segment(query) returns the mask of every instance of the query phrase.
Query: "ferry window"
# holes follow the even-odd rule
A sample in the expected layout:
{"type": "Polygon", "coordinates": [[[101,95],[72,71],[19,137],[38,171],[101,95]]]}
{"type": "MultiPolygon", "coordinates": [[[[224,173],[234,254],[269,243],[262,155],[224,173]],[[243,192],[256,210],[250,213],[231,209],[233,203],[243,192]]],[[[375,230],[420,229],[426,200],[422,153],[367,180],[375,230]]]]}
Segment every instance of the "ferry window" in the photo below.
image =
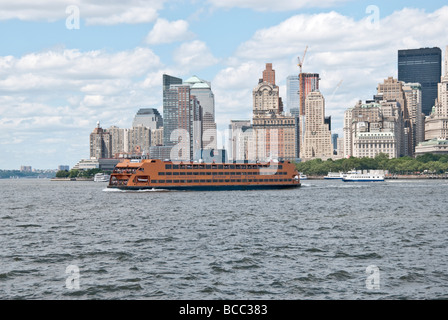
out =
{"type": "Polygon", "coordinates": [[[212,175],[218,175],[218,172],[213,172],[212,175]]]}
{"type": "Polygon", "coordinates": [[[205,166],[203,165],[199,165],[199,169],[204,169],[205,166]]]}
{"type": "Polygon", "coordinates": [[[224,169],[229,169],[229,167],[230,166],[226,165],[225,164],[224,169]]]}
{"type": "Polygon", "coordinates": [[[179,169],[179,165],[173,165],[173,169],[179,169]]]}
{"type": "Polygon", "coordinates": [[[199,173],[197,172],[193,172],[193,175],[199,175],[199,173]]]}
{"type": "Polygon", "coordinates": [[[207,173],[203,172],[198,173],[201,175],[205,175],[207,173]]]}
{"type": "Polygon", "coordinates": [[[154,183],[158,183],[158,180],[153,180],[150,182],[154,183]]]}
{"type": "Polygon", "coordinates": [[[173,175],[179,175],[179,172],[173,172],[173,175]]]}
{"type": "Polygon", "coordinates": [[[171,169],[172,167],[172,165],[168,164],[166,164],[165,167],[165,169],[171,169]]]}
{"type": "Polygon", "coordinates": [[[206,172],[206,175],[211,175],[213,173],[209,172],[206,172]]]}
{"type": "Polygon", "coordinates": [[[194,181],[192,180],[187,180],[187,183],[192,183],[194,181]]]}
{"type": "Polygon", "coordinates": [[[246,169],[246,165],[241,165],[241,169],[246,169]]]}
{"type": "Polygon", "coordinates": [[[191,165],[187,165],[187,169],[192,169],[192,166],[191,165]]]}
{"type": "Polygon", "coordinates": [[[207,183],[211,183],[213,181],[211,180],[206,180],[207,183]]]}
{"type": "Polygon", "coordinates": [[[230,172],[230,175],[235,175],[235,172],[230,172]]]}
{"type": "Polygon", "coordinates": [[[159,180],[159,183],[165,183],[165,180],[159,180]]]}
{"type": "Polygon", "coordinates": [[[230,180],[229,179],[225,179],[225,182],[230,182],[230,180]]]}
{"type": "Polygon", "coordinates": [[[237,182],[241,182],[241,179],[236,179],[238,180],[234,180],[237,182]]]}
{"type": "Polygon", "coordinates": [[[235,172],[235,175],[241,175],[241,172],[235,172]]]}
{"type": "Polygon", "coordinates": [[[223,172],[219,172],[218,175],[224,175],[224,173],[223,172]]]}
{"type": "Polygon", "coordinates": [[[230,165],[230,169],[235,169],[235,165],[230,165]]]}
{"type": "Polygon", "coordinates": [[[172,173],[170,172],[166,172],[166,175],[172,175],[172,173]]]}
{"type": "Polygon", "coordinates": [[[283,169],[283,166],[282,165],[278,165],[279,170],[280,169],[283,169]]]}
{"type": "Polygon", "coordinates": [[[179,183],[185,183],[185,180],[179,180],[179,183]]]}
{"type": "Polygon", "coordinates": [[[278,179],[274,179],[275,182],[278,182],[280,180],[278,179]]]}
{"type": "Polygon", "coordinates": [[[172,183],[172,180],[166,180],[166,183],[172,183]]]}
{"type": "Polygon", "coordinates": [[[159,175],[165,175],[165,172],[158,172],[159,175]]]}
{"type": "Polygon", "coordinates": [[[198,183],[200,181],[198,180],[194,180],[195,183],[198,183]]]}
{"type": "Polygon", "coordinates": [[[186,173],[184,172],[180,172],[180,175],[186,175],[186,173]]]}
{"type": "Polygon", "coordinates": [[[205,180],[200,180],[201,183],[205,183],[205,180]]]}
{"type": "Polygon", "coordinates": [[[185,169],[185,165],[180,165],[180,169],[185,169]]]}
{"type": "Polygon", "coordinates": [[[248,179],[248,182],[253,182],[253,179],[248,179]]]}
{"type": "Polygon", "coordinates": [[[223,165],[218,165],[218,169],[223,169],[223,165]]]}
{"type": "Polygon", "coordinates": [[[194,173],[190,172],[185,173],[188,175],[192,175],[194,173]]]}
{"type": "Polygon", "coordinates": [[[206,169],[211,169],[211,165],[206,165],[206,169]]]}
{"type": "Polygon", "coordinates": [[[273,182],[274,180],[273,179],[269,179],[269,182],[273,182]]]}

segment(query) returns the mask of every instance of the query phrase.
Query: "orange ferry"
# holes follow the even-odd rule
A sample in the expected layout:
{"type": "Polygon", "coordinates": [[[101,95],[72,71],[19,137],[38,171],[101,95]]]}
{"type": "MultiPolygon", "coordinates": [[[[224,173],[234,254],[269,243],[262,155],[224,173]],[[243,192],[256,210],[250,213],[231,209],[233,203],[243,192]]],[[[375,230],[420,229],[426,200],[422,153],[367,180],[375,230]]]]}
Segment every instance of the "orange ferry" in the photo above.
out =
{"type": "Polygon", "coordinates": [[[299,176],[294,164],[289,161],[284,161],[264,163],[213,163],[166,161],[155,159],[146,159],[139,162],[135,162],[128,160],[117,164],[110,178],[108,188],[114,188],[124,190],[158,189],[169,190],[241,190],[264,189],[279,189],[300,187],[300,181],[299,176]]]}

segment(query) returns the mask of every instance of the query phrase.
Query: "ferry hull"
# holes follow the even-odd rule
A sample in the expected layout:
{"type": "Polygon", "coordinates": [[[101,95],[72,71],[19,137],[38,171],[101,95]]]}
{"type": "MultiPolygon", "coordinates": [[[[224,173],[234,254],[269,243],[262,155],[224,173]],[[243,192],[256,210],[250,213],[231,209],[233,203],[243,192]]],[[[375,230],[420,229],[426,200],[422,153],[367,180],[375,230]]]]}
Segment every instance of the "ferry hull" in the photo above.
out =
{"type": "Polygon", "coordinates": [[[152,190],[157,190],[180,191],[229,191],[252,190],[260,190],[291,189],[300,187],[301,185],[299,182],[298,184],[288,185],[213,185],[191,186],[108,186],[108,188],[117,189],[127,191],[152,190]]]}

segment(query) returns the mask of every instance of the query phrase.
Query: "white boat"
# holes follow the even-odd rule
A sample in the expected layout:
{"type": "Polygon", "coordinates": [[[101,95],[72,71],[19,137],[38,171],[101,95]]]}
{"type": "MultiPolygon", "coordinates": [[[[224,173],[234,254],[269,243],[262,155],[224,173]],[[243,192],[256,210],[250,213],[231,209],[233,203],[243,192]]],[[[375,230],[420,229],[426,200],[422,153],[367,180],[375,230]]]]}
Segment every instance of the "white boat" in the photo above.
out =
{"type": "Polygon", "coordinates": [[[354,172],[350,172],[345,176],[341,179],[345,182],[378,182],[385,181],[384,176],[383,174],[375,173],[368,173],[354,172]]]}
{"type": "Polygon", "coordinates": [[[342,178],[346,175],[345,174],[341,172],[335,173],[337,172],[329,172],[324,178],[324,179],[329,180],[334,180],[338,179],[339,180],[344,179],[342,178]]]}
{"type": "Polygon", "coordinates": [[[95,174],[94,178],[94,182],[109,182],[110,177],[111,176],[103,173],[98,173],[96,174],[95,174]]]}
{"type": "Polygon", "coordinates": [[[308,179],[306,175],[302,173],[300,173],[299,176],[300,180],[307,180],[308,179]]]}

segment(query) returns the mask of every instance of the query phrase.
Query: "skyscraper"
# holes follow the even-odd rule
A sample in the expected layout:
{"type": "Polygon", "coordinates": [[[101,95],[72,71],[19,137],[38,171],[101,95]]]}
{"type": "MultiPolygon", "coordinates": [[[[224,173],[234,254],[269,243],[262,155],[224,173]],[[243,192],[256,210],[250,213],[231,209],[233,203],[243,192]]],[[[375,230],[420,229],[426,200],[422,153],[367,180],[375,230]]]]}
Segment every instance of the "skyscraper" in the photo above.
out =
{"type": "Polygon", "coordinates": [[[263,82],[265,82],[275,85],[275,70],[272,69],[272,63],[266,63],[266,68],[263,72],[262,74],[263,76],[263,82]]]}
{"type": "Polygon", "coordinates": [[[132,127],[136,127],[140,125],[142,125],[152,130],[157,129],[163,126],[163,121],[162,117],[157,109],[153,108],[140,108],[134,118],[133,122],[132,127]]]}
{"type": "Polygon", "coordinates": [[[445,72],[438,85],[438,90],[437,99],[435,104],[432,110],[430,115],[426,117],[425,124],[425,140],[438,139],[448,140],[448,68],[448,47],[447,45],[445,56],[445,72]]]}
{"type": "Polygon", "coordinates": [[[303,142],[300,147],[300,157],[304,160],[309,160],[319,158],[325,160],[332,157],[333,153],[333,149],[331,139],[330,123],[325,116],[325,100],[322,94],[318,91],[313,91],[308,94],[305,103],[305,112],[306,116],[305,121],[305,132],[302,140],[303,142]]]}
{"type": "Polygon", "coordinates": [[[163,78],[163,104],[164,124],[163,128],[164,132],[164,146],[172,147],[172,160],[192,160],[197,151],[202,148],[202,108],[197,98],[191,94],[191,87],[187,84],[182,84],[182,79],[164,75],[163,78]]]}
{"type": "Polygon", "coordinates": [[[286,81],[287,101],[287,107],[288,111],[292,114],[297,114],[299,109],[300,101],[300,97],[299,93],[300,91],[300,87],[299,76],[297,75],[292,75],[288,76],[286,81]]]}
{"type": "Polygon", "coordinates": [[[215,106],[214,95],[211,89],[211,83],[201,79],[196,76],[191,77],[182,83],[190,86],[190,93],[197,98],[202,109],[202,120],[203,142],[203,147],[206,149],[217,149],[217,128],[215,120],[215,106]]]}
{"type": "Polygon", "coordinates": [[[253,128],[255,151],[255,155],[249,160],[258,160],[263,161],[280,158],[284,159],[295,160],[298,156],[298,128],[297,117],[293,116],[286,116],[282,114],[283,108],[282,101],[279,95],[279,88],[275,83],[275,70],[272,69],[272,64],[267,63],[266,68],[263,72],[263,79],[260,79],[258,84],[253,90],[253,128]]]}
{"type": "Polygon", "coordinates": [[[433,48],[426,48],[402,50],[398,50],[398,80],[409,83],[420,83],[422,87],[422,112],[426,115],[430,114],[437,98],[437,87],[441,77],[441,69],[442,53],[440,48],[435,47],[433,48]]]}
{"type": "Polygon", "coordinates": [[[112,148],[112,142],[111,135],[100,127],[100,122],[97,122],[97,126],[90,135],[90,157],[98,159],[105,158],[111,158],[112,148]]]}
{"type": "Polygon", "coordinates": [[[302,83],[299,90],[300,100],[301,98],[300,109],[300,115],[305,115],[305,101],[308,94],[313,91],[319,91],[319,74],[313,73],[302,73],[302,83]]]}

